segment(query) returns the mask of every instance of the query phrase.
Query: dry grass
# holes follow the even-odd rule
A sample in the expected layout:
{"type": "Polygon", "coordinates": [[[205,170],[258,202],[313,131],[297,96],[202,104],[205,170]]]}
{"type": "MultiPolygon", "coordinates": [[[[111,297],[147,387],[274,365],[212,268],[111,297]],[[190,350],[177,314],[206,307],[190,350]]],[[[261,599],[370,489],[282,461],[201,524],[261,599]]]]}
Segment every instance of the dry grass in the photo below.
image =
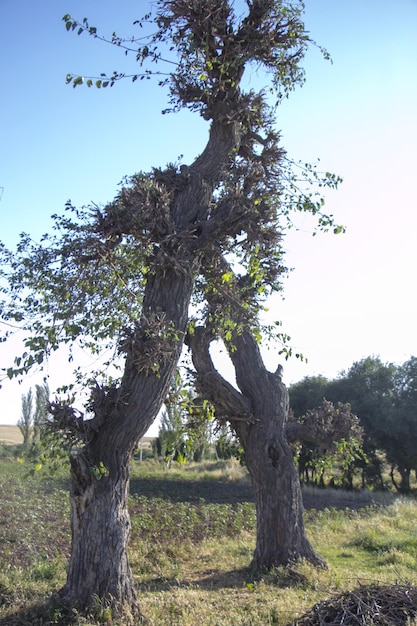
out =
{"type": "Polygon", "coordinates": [[[0,443],[11,445],[15,445],[23,443],[23,437],[20,430],[17,426],[13,425],[0,425],[0,443]]]}

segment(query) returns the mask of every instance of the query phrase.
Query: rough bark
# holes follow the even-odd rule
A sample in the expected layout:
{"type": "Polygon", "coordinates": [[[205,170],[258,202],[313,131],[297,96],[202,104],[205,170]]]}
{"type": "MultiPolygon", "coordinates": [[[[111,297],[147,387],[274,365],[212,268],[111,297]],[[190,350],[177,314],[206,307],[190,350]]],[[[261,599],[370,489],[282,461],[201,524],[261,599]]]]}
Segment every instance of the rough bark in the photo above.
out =
{"type": "Polygon", "coordinates": [[[251,478],[255,497],[257,524],[256,547],[251,565],[258,570],[282,565],[286,566],[300,559],[305,559],[319,566],[325,566],[324,560],[314,551],[307,538],[304,525],[302,495],[298,476],[285,430],[289,407],[287,391],[278,372],[274,374],[265,369],[255,338],[247,331],[234,337],[230,354],[235,370],[239,392],[223,379],[215,369],[210,357],[208,348],[212,337],[199,328],[194,335],[188,338],[187,342],[192,351],[199,389],[215,406],[217,415],[227,419],[236,433],[244,449],[245,459],[251,478]]]}
{"type": "Polygon", "coordinates": [[[127,505],[129,478],[129,463],[121,462],[117,471],[104,475],[102,466],[97,466],[94,470],[87,459],[81,454],[71,457],[71,521],[72,547],[66,586],[60,592],[62,601],[67,604],[83,608],[91,606],[94,594],[99,598],[112,603],[114,612],[127,614],[136,610],[137,599],[127,553],[127,545],[130,528],[130,523],[127,505]]]}

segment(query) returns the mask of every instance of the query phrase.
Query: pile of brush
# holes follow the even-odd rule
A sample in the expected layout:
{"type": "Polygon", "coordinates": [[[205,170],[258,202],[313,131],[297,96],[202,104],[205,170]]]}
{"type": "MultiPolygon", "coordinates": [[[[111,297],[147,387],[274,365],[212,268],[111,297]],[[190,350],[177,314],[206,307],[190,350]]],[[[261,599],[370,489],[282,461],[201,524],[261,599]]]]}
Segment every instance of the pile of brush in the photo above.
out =
{"type": "Polygon", "coordinates": [[[416,619],[417,613],[417,587],[413,585],[373,585],[363,585],[352,591],[346,591],[326,600],[318,602],[314,607],[295,621],[293,626],[367,626],[371,624],[375,626],[410,626],[417,623],[416,619]]]}

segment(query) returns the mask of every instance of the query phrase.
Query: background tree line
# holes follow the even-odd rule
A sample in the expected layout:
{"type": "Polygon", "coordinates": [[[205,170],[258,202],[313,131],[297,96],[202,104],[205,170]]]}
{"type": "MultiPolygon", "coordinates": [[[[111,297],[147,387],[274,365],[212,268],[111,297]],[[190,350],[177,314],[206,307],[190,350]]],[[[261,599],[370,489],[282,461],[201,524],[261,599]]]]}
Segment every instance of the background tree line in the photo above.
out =
{"type": "MultiPolygon", "coordinates": [[[[323,376],[307,377],[289,388],[291,408],[295,418],[302,421],[304,416],[321,405],[324,399],[333,403],[350,403],[353,414],[357,415],[363,432],[362,450],[353,446],[350,450],[338,450],[341,454],[345,453],[345,465],[338,477],[344,486],[352,486],[353,473],[360,474],[362,487],[384,488],[387,484],[383,477],[383,469],[388,463],[392,483],[398,491],[410,492],[410,474],[417,471],[417,357],[413,356],[401,365],[397,366],[391,363],[383,363],[379,357],[370,356],[357,362],[335,379],[328,379],[323,376]]],[[[298,459],[300,478],[305,481],[324,482],[324,471],[331,463],[324,450],[314,445],[302,443],[298,451],[298,459]]]]}

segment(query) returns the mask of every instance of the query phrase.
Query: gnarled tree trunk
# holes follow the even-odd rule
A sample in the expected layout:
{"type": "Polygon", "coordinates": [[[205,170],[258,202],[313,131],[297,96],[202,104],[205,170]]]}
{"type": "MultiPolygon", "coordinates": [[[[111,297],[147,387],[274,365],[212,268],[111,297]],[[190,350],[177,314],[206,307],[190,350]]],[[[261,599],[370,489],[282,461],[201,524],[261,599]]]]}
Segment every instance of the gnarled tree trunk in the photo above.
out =
{"type": "MultiPolygon", "coordinates": [[[[123,462],[117,467],[115,463],[106,459],[96,466],[90,466],[83,453],[71,457],[71,520],[72,548],[66,584],[60,593],[62,600],[72,606],[86,607],[91,605],[94,595],[106,601],[112,602],[116,611],[135,610],[137,599],[127,553],[130,524],[127,503],[129,480],[129,462],[123,462]],[[106,466],[111,464],[113,471],[107,473],[106,466]]],[[[118,453],[114,450],[110,453],[114,456],[118,453]]]]}
{"type": "Polygon", "coordinates": [[[256,546],[252,564],[255,569],[260,570],[274,566],[288,565],[303,558],[319,566],[325,566],[324,560],[314,551],[307,538],[304,524],[302,494],[292,452],[286,437],[286,426],[288,415],[288,394],[278,371],[274,374],[267,371],[263,363],[257,343],[253,336],[247,331],[233,337],[230,355],[234,365],[239,391],[223,379],[215,369],[210,357],[208,348],[213,335],[200,328],[186,340],[192,351],[199,389],[214,405],[219,418],[227,419],[235,431],[244,450],[246,463],[251,477],[255,497],[257,526],[256,546]]]}
{"type": "Polygon", "coordinates": [[[155,337],[146,333],[146,323],[129,339],[125,347],[127,354],[124,376],[119,387],[105,389],[97,388],[93,393],[94,418],[79,425],[86,433],[86,445],[71,457],[71,531],[72,537],[71,554],[66,583],[60,593],[61,600],[66,604],[84,609],[93,606],[95,598],[110,605],[114,614],[138,615],[139,611],[133,578],[127,553],[130,525],[127,503],[132,455],[140,439],[155,419],[163,402],[181,351],[183,338],[188,317],[188,308],[192,286],[192,262],[187,273],[165,272],[163,277],[153,277],[147,295],[148,311],[165,311],[164,326],[176,335],[168,338],[158,365],[158,355],[153,353],[155,337]]]}
{"type": "MultiPolygon", "coordinates": [[[[268,569],[274,566],[291,564],[300,559],[306,559],[316,565],[324,565],[323,559],[316,554],[306,536],[303,515],[304,511],[300,484],[291,449],[286,439],[285,426],[288,415],[288,393],[278,375],[265,372],[259,372],[254,375],[252,401],[256,407],[255,414],[258,421],[248,427],[240,430],[240,439],[245,451],[245,457],[254,490],[257,526],[256,545],[252,565],[257,570],[268,569]]],[[[248,376],[252,370],[252,361],[249,361],[248,376]]],[[[234,358],[244,359],[244,353],[234,358]]]]}

